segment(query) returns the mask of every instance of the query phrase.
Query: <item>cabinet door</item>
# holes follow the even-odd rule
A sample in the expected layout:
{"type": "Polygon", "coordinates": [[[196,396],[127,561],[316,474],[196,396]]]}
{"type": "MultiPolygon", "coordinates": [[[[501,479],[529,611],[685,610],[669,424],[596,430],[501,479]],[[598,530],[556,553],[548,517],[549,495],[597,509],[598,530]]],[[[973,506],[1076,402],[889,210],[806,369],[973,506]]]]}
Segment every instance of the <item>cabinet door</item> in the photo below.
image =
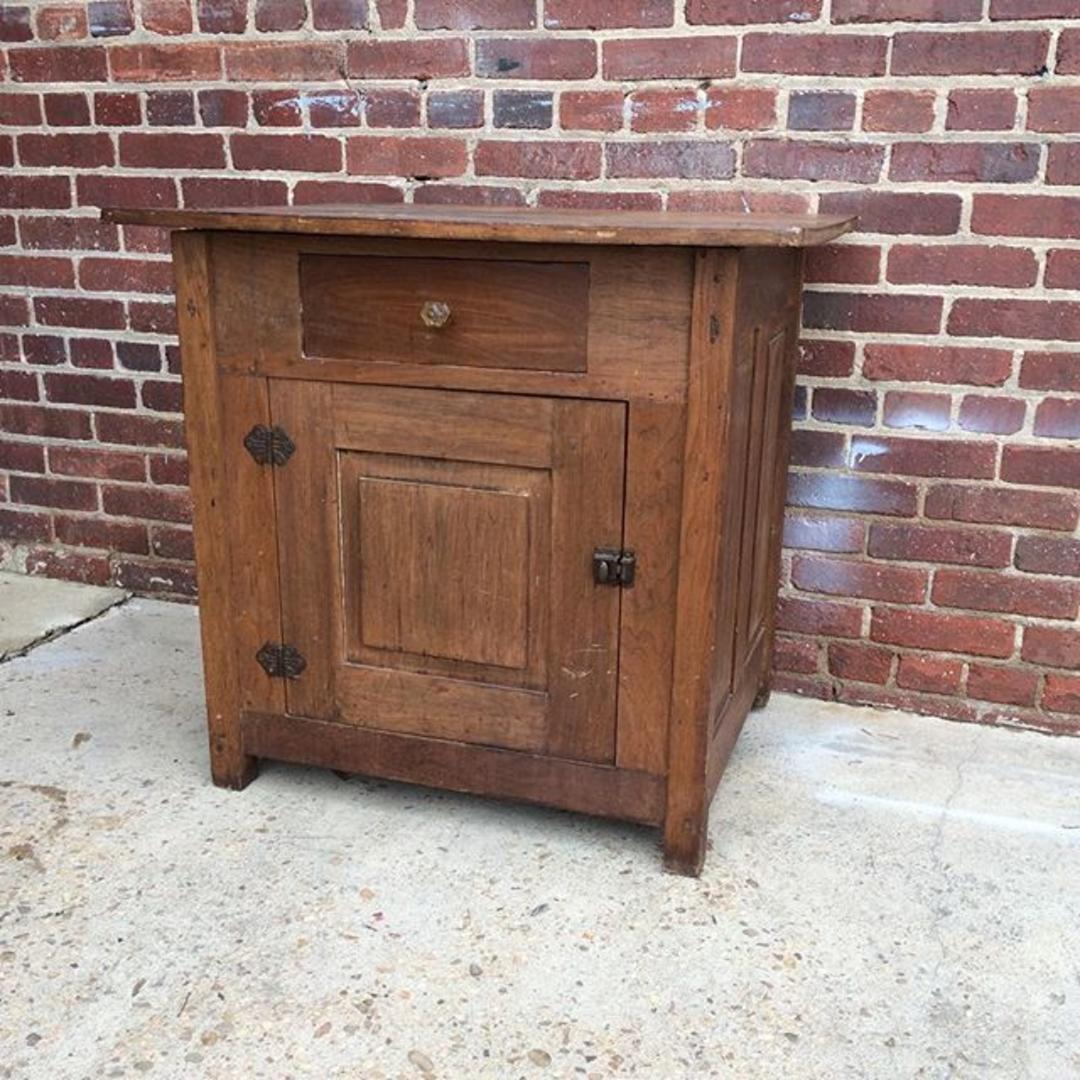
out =
{"type": "Polygon", "coordinates": [[[620,590],[592,581],[593,548],[621,545],[624,474],[625,408],[624,404],[389,387],[279,381],[272,388],[273,422],[286,430],[298,448],[286,465],[275,470],[285,641],[300,650],[308,665],[285,689],[289,714],[424,736],[472,742],[584,760],[612,761],[614,753],[620,590]]]}

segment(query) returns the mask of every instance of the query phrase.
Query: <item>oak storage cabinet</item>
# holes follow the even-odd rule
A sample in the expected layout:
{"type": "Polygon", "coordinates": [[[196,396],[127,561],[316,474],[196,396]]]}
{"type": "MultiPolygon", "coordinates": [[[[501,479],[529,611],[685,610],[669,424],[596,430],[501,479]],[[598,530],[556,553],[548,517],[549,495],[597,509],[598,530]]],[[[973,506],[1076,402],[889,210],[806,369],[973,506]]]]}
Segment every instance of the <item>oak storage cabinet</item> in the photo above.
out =
{"type": "Polygon", "coordinates": [[[265,757],[546,804],[663,827],[666,866],[693,875],[703,864],[709,803],[747,711],[768,694],[801,278],[801,248],[846,232],[847,219],[387,206],[267,210],[106,212],[114,222],[172,227],[195,523],[212,768],[215,784],[242,789],[265,757]]]}

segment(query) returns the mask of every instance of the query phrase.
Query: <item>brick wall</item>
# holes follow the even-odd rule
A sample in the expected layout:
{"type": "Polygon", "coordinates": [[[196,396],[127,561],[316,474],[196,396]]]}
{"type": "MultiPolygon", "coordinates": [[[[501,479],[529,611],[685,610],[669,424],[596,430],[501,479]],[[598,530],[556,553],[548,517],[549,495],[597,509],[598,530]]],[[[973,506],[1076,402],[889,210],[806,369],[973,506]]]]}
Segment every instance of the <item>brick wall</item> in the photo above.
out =
{"type": "Polygon", "coordinates": [[[861,232],[810,257],[777,661],[781,686],[806,693],[905,706],[950,717],[1080,730],[1080,144],[1080,2],[1073,0],[207,0],[21,4],[3,0],[0,25],[0,561],[19,569],[176,595],[194,592],[169,262],[161,234],[98,224],[95,208],[106,204],[199,206],[375,200],[665,208],[858,211],[861,232]]]}

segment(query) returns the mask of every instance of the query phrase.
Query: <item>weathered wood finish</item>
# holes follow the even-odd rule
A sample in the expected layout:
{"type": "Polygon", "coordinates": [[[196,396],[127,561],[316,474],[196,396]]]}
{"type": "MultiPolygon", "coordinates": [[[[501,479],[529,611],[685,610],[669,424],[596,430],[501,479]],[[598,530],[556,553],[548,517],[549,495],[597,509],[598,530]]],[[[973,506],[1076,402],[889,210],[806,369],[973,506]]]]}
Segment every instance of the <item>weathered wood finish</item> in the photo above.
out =
{"type": "Polygon", "coordinates": [[[212,771],[215,783],[241,788],[262,756],[562,807],[664,827],[665,865],[681,873],[698,874],[706,851],[709,805],[748,710],[768,697],[801,281],[801,247],[846,230],[841,219],[781,219],[362,207],[346,210],[112,213],[113,220],[214,230],[174,236],[199,570],[212,771]],[[254,424],[278,425],[294,440],[296,453],[278,468],[256,464],[242,442],[254,424]],[[593,583],[591,556],[597,546],[635,550],[638,576],[630,589],[593,583]],[[254,659],[264,641],[299,648],[308,665],[295,679],[270,678],[254,659]],[[447,302],[459,322],[427,327],[419,310],[427,300],[447,302]]]}

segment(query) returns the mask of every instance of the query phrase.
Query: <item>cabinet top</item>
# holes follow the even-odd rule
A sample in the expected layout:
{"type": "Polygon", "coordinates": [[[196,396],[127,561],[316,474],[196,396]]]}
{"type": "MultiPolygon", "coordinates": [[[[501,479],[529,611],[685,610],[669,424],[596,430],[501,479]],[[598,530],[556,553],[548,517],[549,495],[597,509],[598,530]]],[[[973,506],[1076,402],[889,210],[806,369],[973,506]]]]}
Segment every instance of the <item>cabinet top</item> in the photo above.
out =
{"type": "Polygon", "coordinates": [[[432,239],[581,244],[726,247],[771,246],[805,247],[824,243],[853,229],[855,217],[846,216],[684,212],[474,207],[403,204],[374,204],[355,206],[263,207],[227,209],[103,209],[102,218],[108,222],[178,229],[432,239]]]}

